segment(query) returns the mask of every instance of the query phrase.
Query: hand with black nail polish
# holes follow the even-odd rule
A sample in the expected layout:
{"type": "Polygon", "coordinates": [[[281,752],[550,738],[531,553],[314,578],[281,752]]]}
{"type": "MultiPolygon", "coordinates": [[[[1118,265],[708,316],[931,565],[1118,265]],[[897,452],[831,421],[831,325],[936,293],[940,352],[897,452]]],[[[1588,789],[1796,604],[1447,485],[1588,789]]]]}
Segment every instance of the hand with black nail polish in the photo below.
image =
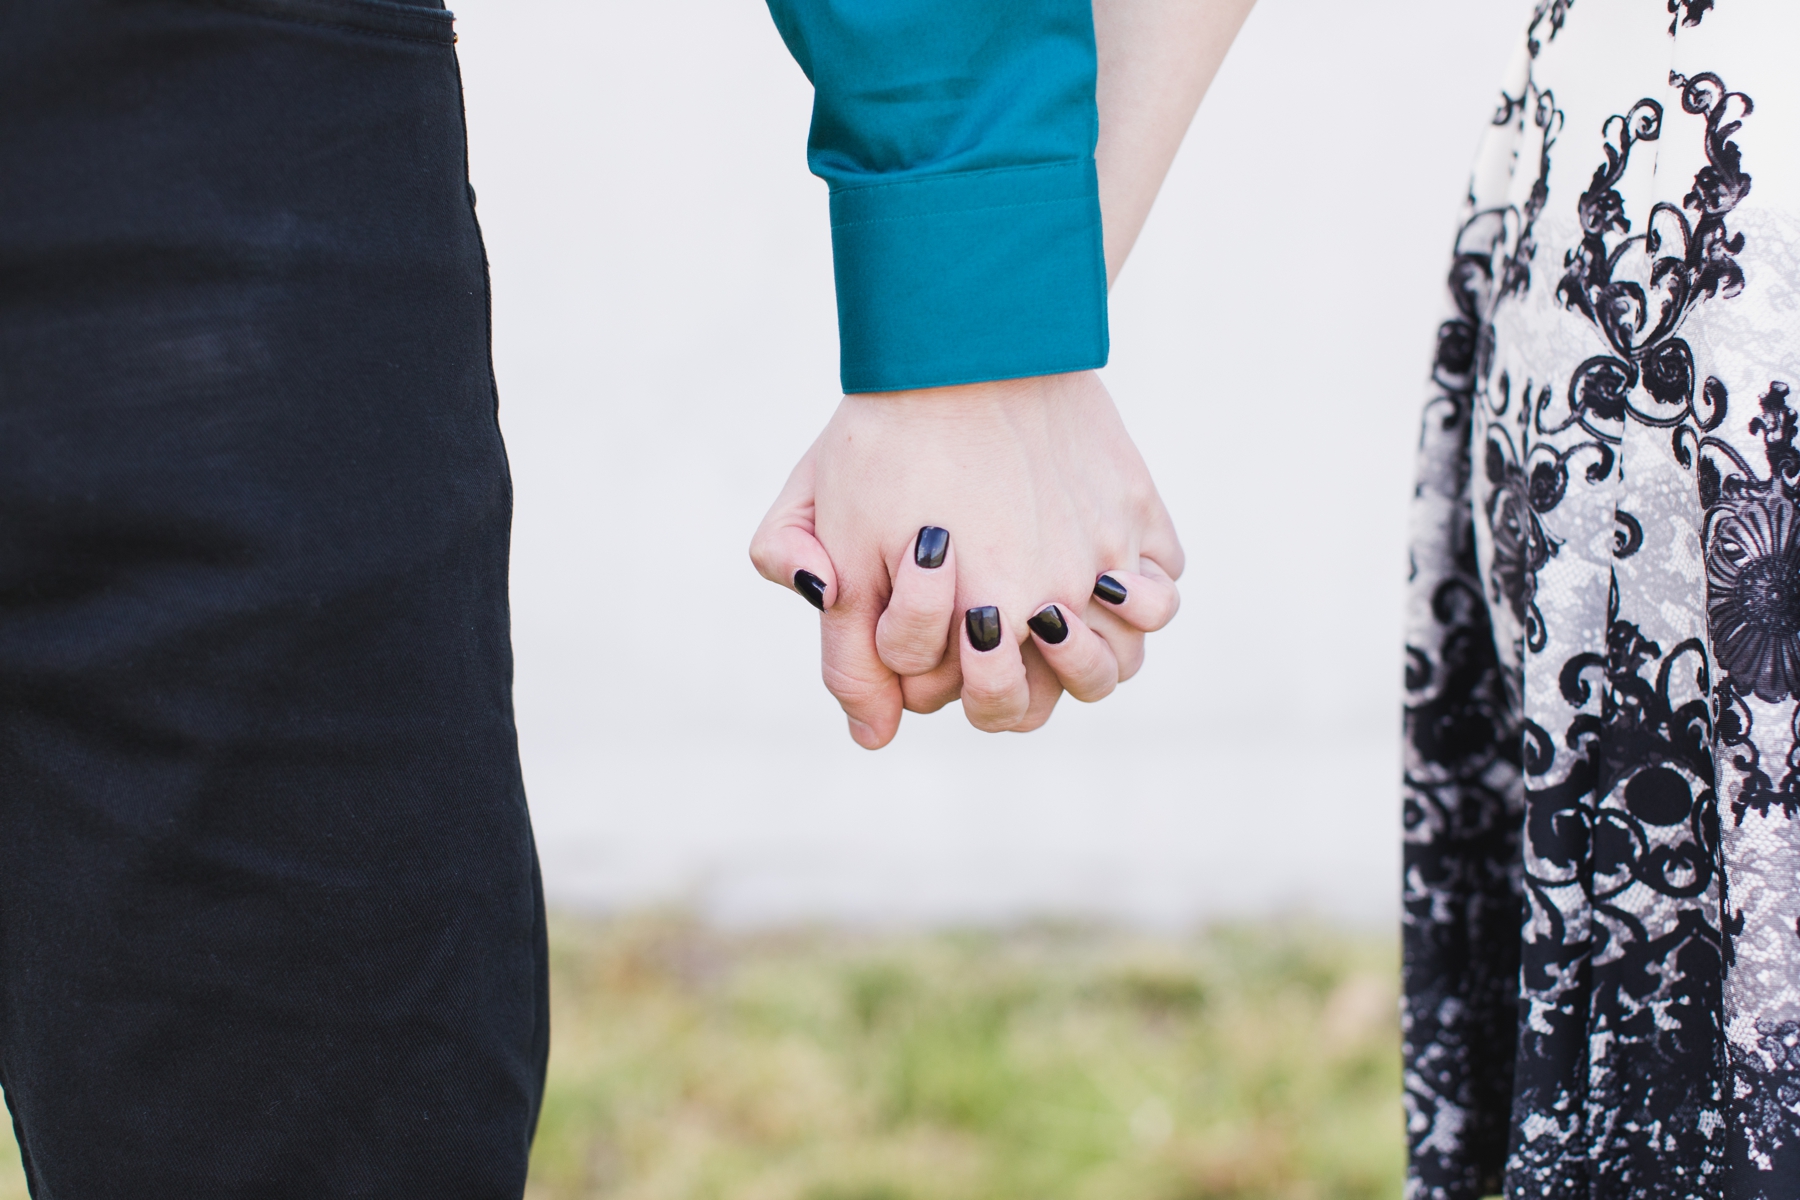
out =
{"type": "Polygon", "coordinates": [[[960,698],[966,719],[985,731],[1027,731],[1044,723],[1065,688],[1080,699],[1097,699],[1139,667],[1144,633],[1173,615],[1182,554],[1175,532],[1110,397],[1092,371],[913,392],[847,396],[772,508],[751,547],[759,571],[820,605],[825,682],[846,711],[855,740],[873,749],[894,737],[902,710],[929,711],[960,698]]]}

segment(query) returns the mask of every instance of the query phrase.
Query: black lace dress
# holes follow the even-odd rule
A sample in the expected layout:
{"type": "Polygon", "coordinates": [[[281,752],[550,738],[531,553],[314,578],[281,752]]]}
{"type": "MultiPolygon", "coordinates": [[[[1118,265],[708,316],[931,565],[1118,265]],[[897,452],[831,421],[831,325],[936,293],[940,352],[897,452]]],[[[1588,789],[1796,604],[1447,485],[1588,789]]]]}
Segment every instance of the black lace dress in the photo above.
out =
{"type": "Polygon", "coordinates": [[[1475,167],[1449,275],[1449,300],[1421,431],[1408,624],[1405,900],[1405,1051],[1412,1199],[1643,1197],[1796,1200],[1800,1192],[1800,447],[1800,0],[1539,0],[1475,167]]]}

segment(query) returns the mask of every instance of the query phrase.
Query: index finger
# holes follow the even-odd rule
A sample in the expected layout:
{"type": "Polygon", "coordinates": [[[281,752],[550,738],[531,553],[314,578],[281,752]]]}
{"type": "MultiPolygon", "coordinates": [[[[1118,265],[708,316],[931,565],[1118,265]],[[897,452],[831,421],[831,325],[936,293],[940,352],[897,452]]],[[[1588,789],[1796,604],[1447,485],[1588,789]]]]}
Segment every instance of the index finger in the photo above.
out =
{"type": "Polygon", "coordinates": [[[926,526],[920,529],[893,577],[892,591],[876,628],[876,646],[882,662],[902,676],[922,676],[939,667],[952,640],[956,589],[956,564],[950,536],[942,527],[926,526]]]}

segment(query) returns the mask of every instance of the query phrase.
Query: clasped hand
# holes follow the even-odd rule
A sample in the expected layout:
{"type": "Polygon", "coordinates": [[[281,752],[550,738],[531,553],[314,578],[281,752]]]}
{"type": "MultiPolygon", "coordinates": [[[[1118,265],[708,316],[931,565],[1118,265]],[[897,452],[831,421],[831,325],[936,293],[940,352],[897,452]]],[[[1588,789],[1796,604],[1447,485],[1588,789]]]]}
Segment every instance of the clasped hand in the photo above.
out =
{"type": "Polygon", "coordinates": [[[870,750],[887,744],[898,730],[902,709],[930,713],[960,697],[969,722],[986,731],[1029,731],[1044,724],[1064,690],[1082,701],[1098,701],[1141,667],[1145,634],[1160,629],[1175,615],[1184,557],[1172,523],[1109,395],[1094,372],[900,393],[846,396],[818,439],[802,458],[753,538],[751,556],[761,575],[799,592],[821,609],[824,683],[845,710],[853,739],[870,750]]]}

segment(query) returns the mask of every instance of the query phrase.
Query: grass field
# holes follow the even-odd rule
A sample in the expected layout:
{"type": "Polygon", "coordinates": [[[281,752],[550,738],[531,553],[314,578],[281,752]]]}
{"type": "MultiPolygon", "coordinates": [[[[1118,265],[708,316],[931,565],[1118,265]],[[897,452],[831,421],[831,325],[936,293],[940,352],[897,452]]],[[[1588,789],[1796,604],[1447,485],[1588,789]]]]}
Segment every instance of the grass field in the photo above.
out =
{"type": "MultiPolygon", "coordinates": [[[[1178,939],[1072,927],[882,936],[820,931],[728,935],[676,916],[644,916],[605,922],[559,922],[553,938],[554,1053],[528,1196],[535,1200],[1382,1200],[1399,1196],[1402,1160],[1393,942],[1296,925],[1237,925],[1178,939]]],[[[24,1195],[11,1165],[0,1169],[0,1199],[24,1195]]]]}

